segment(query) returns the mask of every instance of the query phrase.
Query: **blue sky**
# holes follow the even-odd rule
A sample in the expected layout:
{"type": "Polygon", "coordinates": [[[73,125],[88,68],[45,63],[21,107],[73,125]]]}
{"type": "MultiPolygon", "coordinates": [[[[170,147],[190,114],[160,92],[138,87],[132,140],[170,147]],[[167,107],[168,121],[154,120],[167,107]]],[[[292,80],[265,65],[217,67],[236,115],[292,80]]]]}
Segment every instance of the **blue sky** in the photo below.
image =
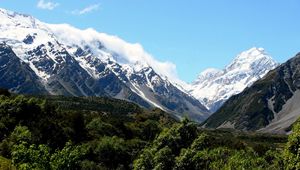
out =
{"type": "Polygon", "coordinates": [[[38,4],[39,0],[0,0],[0,7],[15,11],[32,15],[42,21],[50,23],[68,23],[79,28],[87,28],[91,27],[100,32],[116,35],[125,40],[132,43],[140,43],[146,51],[153,55],[157,59],[163,61],[169,61],[176,64],[179,77],[183,80],[190,82],[195,79],[199,72],[209,67],[222,68],[227,64],[239,53],[252,47],[263,47],[273,58],[279,62],[283,62],[293,56],[300,51],[300,1],[296,0],[250,0],[175,0],[58,0],[45,0],[38,4]]]}

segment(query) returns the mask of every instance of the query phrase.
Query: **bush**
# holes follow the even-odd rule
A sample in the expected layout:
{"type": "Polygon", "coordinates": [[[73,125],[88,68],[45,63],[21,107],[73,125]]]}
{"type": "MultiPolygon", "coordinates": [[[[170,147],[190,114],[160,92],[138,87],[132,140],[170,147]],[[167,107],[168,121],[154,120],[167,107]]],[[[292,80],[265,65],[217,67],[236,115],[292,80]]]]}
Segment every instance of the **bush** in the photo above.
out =
{"type": "Polygon", "coordinates": [[[51,168],[54,170],[58,170],[62,169],[67,170],[79,169],[79,160],[85,155],[85,151],[80,148],[80,146],[74,146],[70,143],[72,142],[67,142],[65,146],[62,150],[58,150],[53,154],[52,154],[50,159],[51,163],[51,168]]]}
{"type": "Polygon", "coordinates": [[[286,169],[300,169],[300,123],[296,123],[293,128],[292,134],[289,136],[288,141],[288,142],[285,149],[284,154],[286,169]]]}
{"type": "Polygon", "coordinates": [[[90,148],[93,159],[102,166],[106,167],[110,169],[115,169],[119,167],[125,167],[129,165],[131,161],[130,152],[129,154],[128,148],[124,139],[114,136],[112,137],[104,137],[92,144],[92,148],[90,148]]]}

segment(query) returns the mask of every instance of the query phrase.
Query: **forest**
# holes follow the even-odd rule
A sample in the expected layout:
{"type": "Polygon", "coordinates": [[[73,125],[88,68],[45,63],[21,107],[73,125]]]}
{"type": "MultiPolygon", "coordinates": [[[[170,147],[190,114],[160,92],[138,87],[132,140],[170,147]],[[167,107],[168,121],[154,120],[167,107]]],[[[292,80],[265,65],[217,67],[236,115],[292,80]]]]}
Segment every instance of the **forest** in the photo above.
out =
{"type": "Polygon", "coordinates": [[[12,94],[4,89],[0,89],[0,169],[7,170],[13,169],[30,170],[58,170],[67,169],[74,170],[79,169],[88,170],[131,169],[142,170],[155,169],[159,170],[178,169],[182,170],[205,169],[300,169],[300,123],[294,123],[293,132],[289,136],[283,135],[261,134],[253,132],[244,132],[225,129],[214,130],[201,128],[198,124],[186,118],[180,121],[160,109],[146,110],[135,104],[121,100],[102,97],[74,97],[52,96],[29,96],[12,94]]]}

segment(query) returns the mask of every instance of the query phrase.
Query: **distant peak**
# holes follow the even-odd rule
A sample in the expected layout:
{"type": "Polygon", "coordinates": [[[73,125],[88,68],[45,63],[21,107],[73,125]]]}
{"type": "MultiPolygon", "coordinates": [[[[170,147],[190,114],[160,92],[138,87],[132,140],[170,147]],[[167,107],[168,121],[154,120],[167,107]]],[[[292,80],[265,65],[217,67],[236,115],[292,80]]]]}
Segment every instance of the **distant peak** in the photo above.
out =
{"type": "Polygon", "coordinates": [[[237,62],[241,62],[241,61],[250,63],[262,58],[267,58],[272,60],[272,59],[267,53],[264,49],[265,48],[261,48],[253,47],[248,50],[244,51],[237,55],[235,59],[234,58],[233,63],[237,62]]]}
{"type": "Polygon", "coordinates": [[[236,58],[237,59],[250,59],[250,58],[254,59],[258,57],[268,56],[267,55],[267,54],[264,49],[265,48],[261,48],[253,47],[254,48],[250,48],[250,49],[243,52],[239,54],[236,58]]]}
{"type": "Polygon", "coordinates": [[[248,50],[244,51],[237,55],[237,56],[233,61],[232,63],[227,66],[225,70],[228,71],[235,69],[249,68],[253,63],[257,63],[257,61],[262,61],[260,60],[268,61],[275,64],[276,63],[270,55],[262,48],[253,47],[248,50]]]}

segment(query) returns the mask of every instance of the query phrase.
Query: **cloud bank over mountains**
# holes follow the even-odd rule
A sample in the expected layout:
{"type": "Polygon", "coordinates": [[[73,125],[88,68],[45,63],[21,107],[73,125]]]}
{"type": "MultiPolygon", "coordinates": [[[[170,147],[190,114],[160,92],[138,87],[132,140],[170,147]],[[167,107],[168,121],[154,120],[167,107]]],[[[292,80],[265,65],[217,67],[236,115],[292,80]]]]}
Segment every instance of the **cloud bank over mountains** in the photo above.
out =
{"type": "MultiPolygon", "coordinates": [[[[101,40],[104,46],[111,49],[117,53],[123,55],[119,57],[124,61],[117,61],[121,63],[128,63],[131,65],[149,65],[163,77],[167,76],[169,80],[174,81],[178,80],[176,69],[176,65],[174,63],[167,61],[160,61],[156,59],[152,55],[145,51],[141,44],[137,43],[130,43],[116,36],[97,32],[94,28],[90,28],[83,30],[78,29],[68,24],[48,24],[51,28],[56,34],[60,35],[61,40],[69,44],[79,44],[90,43],[97,40],[101,40]],[[64,34],[68,32],[71,34],[64,34]]],[[[119,60],[116,57],[115,60],[119,60]]]]}

